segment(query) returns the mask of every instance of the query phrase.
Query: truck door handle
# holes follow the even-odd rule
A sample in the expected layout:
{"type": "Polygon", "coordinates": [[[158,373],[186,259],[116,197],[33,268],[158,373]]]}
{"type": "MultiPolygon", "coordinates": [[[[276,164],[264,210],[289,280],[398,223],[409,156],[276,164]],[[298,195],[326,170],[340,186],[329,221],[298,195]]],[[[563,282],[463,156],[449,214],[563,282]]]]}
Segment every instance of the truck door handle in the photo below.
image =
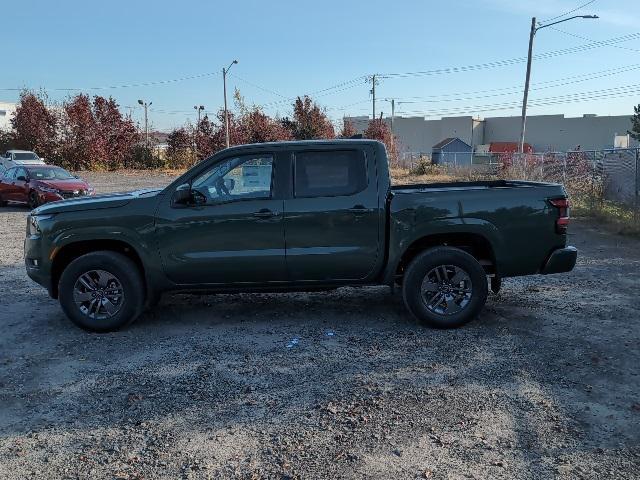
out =
{"type": "Polygon", "coordinates": [[[253,216],[259,218],[270,218],[278,215],[277,214],[277,213],[272,211],[268,209],[262,209],[258,211],[253,213],[253,216]]]}
{"type": "Polygon", "coordinates": [[[350,212],[356,215],[361,215],[370,212],[370,209],[366,208],[362,205],[357,205],[349,209],[349,213],[350,212]]]}

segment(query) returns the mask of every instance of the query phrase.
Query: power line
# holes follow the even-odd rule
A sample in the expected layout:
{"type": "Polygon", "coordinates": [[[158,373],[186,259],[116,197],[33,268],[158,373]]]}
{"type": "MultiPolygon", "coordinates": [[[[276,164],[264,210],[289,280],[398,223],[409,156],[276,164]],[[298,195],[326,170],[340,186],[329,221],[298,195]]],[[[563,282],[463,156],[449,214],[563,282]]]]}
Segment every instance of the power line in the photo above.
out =
{"type": "MultiPolygon", "coordinates": [[[[173,79],[148,82],[127,84],[107,86],[103,86],[79,88],[52,88],[46,90],[53,91],[74,91],[97,90],[102,90],[126,88],[142,87],[162,85],[200,78],[209,77],[221,74],[218,72],[210,72],[206,73],[200,74],[173,79]]],[[[0,88],[0,90],[7,91],[21,91],[26,88],[0,88]]]]}
{"type": "MultiPolygon", "coordinates": [[[[440,95],[403,97],[396,97],[402,104],[421,103],[436,103],[471,100],[512,95],[521,93],[522,85],[517,85],[512,87],[472,92],[444,94],[440,95]]],[[[559,87],[617,75],[623,73],[640,69],[640,63],[628,66],[596,72],[536,83],[536,86],[530,90],[534,91],[559,87]]]]}
{"type": "Polygon", "coordinates": [[[320,98],[342,92],[358,86],[363,79],[369,78],[365,75],[363,75],[320,90],[291,97],[286,98],[282,100],[265,103],[260,105],[262,108],[281,105],[295,100],[299,97],[307,96],[316,98],[320,98]]]}
{"type": "Polygon", "coordinates": [[[245,83],[258,89],[277,96],[284,98],[287,98],[283,95],[279,93],[261,86],[251,82],[239,76],[232,73],[229,73],[229,75],[240,80],[245,83]]]}
{"type": "MultiPolygon", "coordinates": [[[[457,67],[447,67],[439,69],[417,72],[395,73],[390,73],[379,75],[384,78],[437,75],[451,73],[456,73],[512,65],[525,62],[526,58],[518,58],[494,61],[481,64],[457,67]]],[[[594,41],[587,39],[591,43],[570,48],[547,52],[536,55],[534,58],[539,59],[553,58],[557,56],[580,52],[614,44],[632,40],[640,37],[640,31],[622,36],[600,41],[594,41]]],[[[365,75],[338,84],[318,91],[307,94],[318,98],[339,93],[346,90],[356,87],[362,80],[366,80],[370,77],[365,75]],[[329,92],[322,95],[317,95],[317,93],[329,92]]],[[[261,105],[262,108],[281,105],[288,102],[296,99],[298,97],[290,97],[279,101],[269,102],[261,105]]]]}
{"type": "MultiPolygon", "coordinates": [[[[572,33],[552,26],[547,28],[549,28],[556,31],[572,37],[591,42],[597,42],[589,38],[572,33]]],[[[640,53],[640,49],[636,49],[619,45],[607,45],[613,48],[616,48],[631,51],[640,53]]]]}
{"type": "Polygon", "coordinates": [[[559,15],[542,21],[542,23],[550,22],[551,21],[562,18],[582,9],[583,8],[592,4],[598,0],[591,0],[573,9],[563,13],[559,15]]]}
{"type": "MultiPolygon", "coordinates": [[[[640,90],[640,84],[632,84],[607,89],[595,90],[537,99],[531,101],[531,105],[536,106],[544,106],[561,104],[569,102],[580,102],[614,97],[616,96],[637,94],[640,90]]],[[[517,108],[520,104],[518,100],[510,102],[472,106],[470,107],[453,107],[446,109],[420,111],[416,110],[405,110],[400,113],[419,114],[426,116],[457,114],[471,112],[482,112],[517,108]]]]}
{"type": "MultiPolygon", "coordinates": [[[[380,77],[393,78],[398,78],[428,76],[457,73],[509,66],[523,63],[528,60],[524,57],[500,60],[478,64],[455,67],[446,67],[437,69],[422,71],[395,73],[389,73],[381,74],[380,77]]],[[[534,55],[533,59],[544,59],[586,51],[602,47],[633,40],[640,38],[640,31],[622,36],[569,48],[565,49],[557,50],[534,55]]]]}

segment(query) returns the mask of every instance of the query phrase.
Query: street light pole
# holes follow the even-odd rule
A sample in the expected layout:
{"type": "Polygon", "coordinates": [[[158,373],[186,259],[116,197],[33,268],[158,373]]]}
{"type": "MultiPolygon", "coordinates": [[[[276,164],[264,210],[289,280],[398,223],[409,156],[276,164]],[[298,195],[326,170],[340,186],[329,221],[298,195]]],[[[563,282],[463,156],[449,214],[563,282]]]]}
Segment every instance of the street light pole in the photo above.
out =
{"type": "Polygon", "coordinates": [[[527,107],[532,61],[532,56],[534,37],[538,30],[560,23],[572,20],[577,18],[586,19],[595,19],[600,18],[596,15],[577,15],[550,23],[536,26],[536,18],[532,17],[528,51],[526,75],[522,108],[521,128],[520,139],[518,149],[519,153],[524,153],[527,107]]]}
{"type": "Polygon", "coordinates": [[[224,112],[225,128],[225,132],[226,148],[229,148],[230,144],[229,133],[229,124],[227,103],[226,82],[226,75],[230,69],[233,65],[238,63],[237,59],[233,61],[228,67],[222,69],[223,77],[224,102],[224,112]]]}
{"type": "Polygon", "coordinates": [[[148,106],[152,105],[152,102],[143,102],[145,101],[139,99],[137,103],[144,106],[144,110],[145,132],[145,145],[148,150],[149,147],[149,140],[148,119],[148,106]]]}

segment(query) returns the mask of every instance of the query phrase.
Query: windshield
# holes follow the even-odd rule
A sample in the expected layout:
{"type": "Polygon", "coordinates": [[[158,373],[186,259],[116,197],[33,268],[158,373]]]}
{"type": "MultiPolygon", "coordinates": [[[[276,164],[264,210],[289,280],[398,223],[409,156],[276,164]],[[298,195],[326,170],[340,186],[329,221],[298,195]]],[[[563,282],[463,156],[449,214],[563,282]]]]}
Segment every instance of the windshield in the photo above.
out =
{"type": "Polygon", "coordinates": [[[30,178],[40,180],[66,180],[75,178],[74,176],[65,170],[59,167],[41,167],[37,168],[29,168],[28,170],[30,178]]]}
{"type": "Polygon", "coordinates": [[[17,152],[13,154],[14,160],[38,160],[39,158],[35,153],[31,152],[17,152]]]}

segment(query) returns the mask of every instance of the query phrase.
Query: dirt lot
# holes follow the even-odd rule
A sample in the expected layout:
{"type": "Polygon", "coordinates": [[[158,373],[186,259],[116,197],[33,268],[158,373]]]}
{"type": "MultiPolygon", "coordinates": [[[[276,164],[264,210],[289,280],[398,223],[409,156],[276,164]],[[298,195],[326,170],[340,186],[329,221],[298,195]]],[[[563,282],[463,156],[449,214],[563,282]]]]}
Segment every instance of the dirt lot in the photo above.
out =
{"type": "MultiPolygon", "coordinates": [[[[640,241],[614,235],[581,221],[572,225],[573,242],[581,251],[578,265],[572,274],[507,280],[500,295],[492,295],[479,321],[457,331],[435,331],[419,326],[406,315],[400,296],[384,288],[341,289],[333,293],[266,295],[171,296],[125,331],[101,335],[82,332],[66,320],[56,302],[26,277],[21,261],[26,208],[0,208],[0,478],[581,478],[640,478],[640,299],[640,241]]],[[[87,174],[100,192],[169,183],[169,176],[87,174]]]]}

